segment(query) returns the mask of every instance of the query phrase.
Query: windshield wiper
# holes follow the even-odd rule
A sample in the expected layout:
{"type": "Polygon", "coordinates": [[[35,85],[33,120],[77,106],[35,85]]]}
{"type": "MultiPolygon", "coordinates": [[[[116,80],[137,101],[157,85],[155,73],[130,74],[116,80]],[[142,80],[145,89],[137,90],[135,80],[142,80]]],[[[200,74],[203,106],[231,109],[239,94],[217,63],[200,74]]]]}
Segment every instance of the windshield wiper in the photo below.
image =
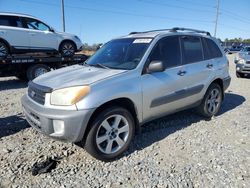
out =
{"type": "Polygon", "coordinates": [[[98,63],[90,66],[102,67],[100,68],[110,69],[110,68],[102,64],[98,63]]]}

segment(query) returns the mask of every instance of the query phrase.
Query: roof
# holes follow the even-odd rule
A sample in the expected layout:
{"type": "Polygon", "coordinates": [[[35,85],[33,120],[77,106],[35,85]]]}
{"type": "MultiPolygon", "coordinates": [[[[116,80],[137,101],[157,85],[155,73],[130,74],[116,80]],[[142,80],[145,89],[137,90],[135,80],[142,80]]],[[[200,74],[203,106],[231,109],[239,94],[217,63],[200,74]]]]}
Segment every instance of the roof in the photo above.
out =
{"type": "Polygon", "coordinates": [[[176,28],[168,29],[163,29],[147,31],[139,32],[131,32],[130,34],[123,37],[121,38],[154,38],[159,35],[166,35],[166,34],[170,35],[183,34],[187,34],[192,35],[201,36],[202,34],[206,36],[211,37],[210,33],[206,31],[196,30],[197,29],[184,28],[174,27],[176,28]],[[182,32],[179,32],[180,31],[182,32]]]}
{"type": "Polygon", "coordinates": [[[36,17],[26,14],[18,13],[4,12],[0,12],[0,15],[9,16],[15,16],[28,17],[38,19],[36,17]]]}

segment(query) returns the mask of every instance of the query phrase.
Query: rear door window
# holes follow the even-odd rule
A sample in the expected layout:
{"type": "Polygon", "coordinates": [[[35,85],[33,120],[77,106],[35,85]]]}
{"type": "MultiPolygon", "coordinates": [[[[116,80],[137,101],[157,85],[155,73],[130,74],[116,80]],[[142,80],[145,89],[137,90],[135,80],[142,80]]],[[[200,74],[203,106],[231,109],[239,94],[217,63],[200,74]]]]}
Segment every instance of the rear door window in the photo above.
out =
{"type": "Polygon", "coordinates": [[[200,37],[190,36],[183,36],[181,37],[182,45],[183,63],[186,64],[198,62],[203,60],[203,53],[201,41],[200,37]]]}
{"type": "Polygon", "coordinates": [[[216,58],[221,57],[223,56],[219,48],[216,43],[212,40],[207,38],[205,38],[206,43],[210,53],[210,57],[212,58],[216,58]]]}
{"type": "Polygon", "coordinates": [[[180,49],[179,38],[178,36],[174,36],[172,37],[167,37],[159,40],[153,50],[149,57],[149,62],[154,61],[161,61],[164,63],[166,68],[176,67],[177,66],[181,65],[181,54],[180,49]]]}

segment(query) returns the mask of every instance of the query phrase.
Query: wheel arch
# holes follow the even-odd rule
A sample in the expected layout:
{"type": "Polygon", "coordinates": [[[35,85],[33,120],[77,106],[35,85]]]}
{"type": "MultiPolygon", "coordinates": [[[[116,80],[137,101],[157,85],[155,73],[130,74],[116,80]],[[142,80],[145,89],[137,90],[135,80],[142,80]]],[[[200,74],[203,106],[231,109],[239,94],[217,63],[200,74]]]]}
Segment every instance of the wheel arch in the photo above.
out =
{"type": "Polygon", "coordinates": [[[133,118],[135,123],[135,129],[137,134],[140,131],[140,127],[138,117],[138,113],[134,103],[131,99],[127,98],[117,98],[104,103],[97,108],[92,114],[89,120],[83,137],[83,141],[85,141],[88,134],[91,128],[91,124],[100,112],[109,107],[115,106],[122,107],[128,110],[131,114],[133,118]]]}
{"type": "MultiPolygon", "coordinates": [[[[218,84],[220,87],[222,91],[222,101],[224,98],[224,90],[223,79],[219,78],[218,78],[214,80],[210,83],[210,85],[209,86],[214,83],[218,84]]],[[[208,86],[208,88],[209,88],[209,87],[208,86]]]]}
{"type": "Polygon", "coordinates": [[[58,52],[59,50],[60,52],[61,46],[64,42],[72,42],[74,45],[76,50],[77,50],[77,46],[75,42],[73,40],[69,39],[65,39],[61,41],[58,48],[58,52]]]}

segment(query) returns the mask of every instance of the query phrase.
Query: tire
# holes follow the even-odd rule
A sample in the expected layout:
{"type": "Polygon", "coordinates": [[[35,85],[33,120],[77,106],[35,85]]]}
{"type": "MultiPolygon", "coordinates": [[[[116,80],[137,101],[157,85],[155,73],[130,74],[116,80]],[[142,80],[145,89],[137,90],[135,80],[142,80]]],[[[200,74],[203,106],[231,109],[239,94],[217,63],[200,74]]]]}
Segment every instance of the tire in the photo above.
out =
{"type": "Polygon", "coordinates": [[[244,74],[242,73],[236,72],[236,77],[239,78],[244,78],[244,74]]]}
{"type": "Polygon", "coordinates": [[[117,158],[123,154],[128,148],[134,136],[135,132],[135,125],[134,120],[132,116],[129,111],[124,108],[118,107],[110,107],[100,113],[91,124],[91,128],[87,136],[85,143],[85,148],[88,153],[97,159],[104,161],[111,161],[117,158]],[[118,124],[115,124],[115,120],[120,120],[118,124]]]}
{"type": "Polygon", "coordinates": [[[59,52],[60,52],[62,56],[67,57],[73,56],[75,53],[77,49],[76,50],[76,46],[74,42],[70,41],[66,41],[62,42],[59,48],[59,52]]]}
{"type": "Polygon", "coordinates": [[[9,52],[8,46],[4,43],[5,42],[0,41],[0,58],[6,58],[8,56],[9,52]]]}
{"type": "Polygon", "coordinates": [[[28,80],[32,80],[41,75],[50,71],[50,68],[46,65],[41,64],[37,64],[37,65],[30,66],[27,71],[27,76],[28,80]]]}
{"type": "Polygon", "coordinates": [[[209,87],[205,94],[203,99],[202,102],[197,109],[198,111],[198,113],[207,118],[210,118],[217,114],[221,106],[223,96],[222,89],[219,84],[213,83],[209,86],[209,87]]]}

